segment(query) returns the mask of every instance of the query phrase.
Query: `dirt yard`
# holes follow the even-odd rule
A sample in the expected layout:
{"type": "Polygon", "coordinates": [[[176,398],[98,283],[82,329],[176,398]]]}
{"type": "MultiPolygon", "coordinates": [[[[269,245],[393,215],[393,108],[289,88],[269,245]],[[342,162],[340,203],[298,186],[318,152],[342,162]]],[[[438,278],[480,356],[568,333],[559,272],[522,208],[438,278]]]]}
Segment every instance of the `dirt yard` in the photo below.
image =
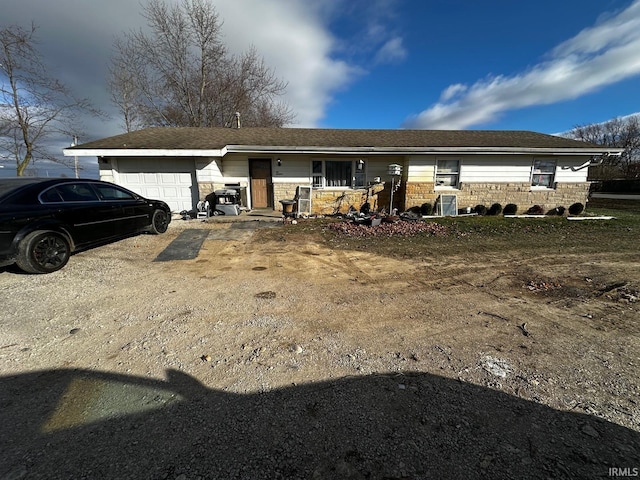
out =
{"type": "Polygon", "coordinates": [[[21,275],[8,268],[0,272],[0,480],[43,478],[139,478],[183,480],[215,478],[408,479],[445,478],[603,478],[622,472],[638,475],[640,464],[640,255],[554,253],[534,258],[486,252],[446,258],[394,258],[353,250],[331,249],[321,238],[303,233],[259,242],[260,228],[296,229],[273,222],[213,223],[175,220],[165,236],[144,235],[75,255],[64,269],[51,275],[21,275]],[[210,230],[195,260],[153,261],[184,229],[210,230]]]}

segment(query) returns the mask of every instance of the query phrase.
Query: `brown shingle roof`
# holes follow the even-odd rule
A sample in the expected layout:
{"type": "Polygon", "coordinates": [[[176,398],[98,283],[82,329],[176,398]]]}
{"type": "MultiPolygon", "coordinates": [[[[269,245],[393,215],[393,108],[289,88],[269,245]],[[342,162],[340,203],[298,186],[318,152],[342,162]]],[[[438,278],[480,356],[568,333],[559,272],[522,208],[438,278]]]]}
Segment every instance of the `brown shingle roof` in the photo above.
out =
{"type": "Polygon", "coordinates": [[[176,150],[208,150],[219,149],[229,145],[262,147],[361,148],[365,147],[380,148],[442,147],[461,148],[524,148],[591,149],[598,146],[570,139],[528,131],[474,130],[379,130],[279,128],[198,128],[176,127],[155,127],[90,142],[74,147],[78,149],[153,149],[176,150]]]}

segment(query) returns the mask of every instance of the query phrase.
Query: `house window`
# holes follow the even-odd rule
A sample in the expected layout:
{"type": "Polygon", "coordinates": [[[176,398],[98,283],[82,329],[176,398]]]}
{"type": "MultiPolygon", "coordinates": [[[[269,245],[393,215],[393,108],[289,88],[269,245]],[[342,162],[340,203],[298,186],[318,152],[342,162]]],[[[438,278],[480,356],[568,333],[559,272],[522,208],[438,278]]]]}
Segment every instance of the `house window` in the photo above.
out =
{"type": "Polygon", "coordinates": [[[356,188],[363,187],[365,182],[364,161],[340,160],[312,160],[312,184],[313,188],[356,188]]]}
{"type": "Polygon", "coordinates": [[[312,163],[312,188],[321,188],[324,186],[323,169],[323,162],[314,160],[312,163]]]}
{"type": "Polygon", "coordinates": [[[536,159],[533,164],[531,178],[531,185],[533,186],[553,188],[556,166],[556,160],[540,160],[536,159]]]}
{"type": "Polygon", "coordinates": [[[352,185],[352,161],[339,161],[325,160],[325,187],[347,187],[352,185]]]}
{"type": "Polygon", "coordinates": [[[446,160],[437,160],[436,171],[435,185],[439,187],[457,187],[459,183],[460,167],[460,161],[448,159],[446,160]]]}

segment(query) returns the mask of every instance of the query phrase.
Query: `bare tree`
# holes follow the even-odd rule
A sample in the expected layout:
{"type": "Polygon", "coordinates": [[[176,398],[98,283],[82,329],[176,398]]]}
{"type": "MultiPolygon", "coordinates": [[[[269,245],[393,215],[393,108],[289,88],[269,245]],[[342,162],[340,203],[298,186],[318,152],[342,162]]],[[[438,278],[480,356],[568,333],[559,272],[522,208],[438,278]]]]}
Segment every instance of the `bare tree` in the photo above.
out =
{"type": "Polygon", "coordinates": [[[640,115],[634,115],[622,118],[617,118],[601,123],[577,126],[568,133],[568,137],[600,145],[621,148],[625,149],[620,157],[612,156],[604,159],[603,164],[595,169],[598,179],[610,179],[618,177],[629,178],[637,178],[640,173],[640,115]]]}
{"type": "Polygon", "coordinates": [[[108,84],[112,102],[119,110],[123,120],[125,130],[129,132],[143,125],[141,117],[136,106],[137,99],[142,93],[136,78],[140,78],[140,74],[136,71],[139,65],[136,60],[135,55],[135,49],[131,48],[132,52],[126,42],[122,40],[117,40],[115,46],[116,49],[120,54],[112,59],[109,69],[109,77],[108,84]]]}
{"type": "Polygon", "coordinates": [[[36,158],[45,159],[64,164],[48,147],[48,140],[54,135],[63,135],[67,137],[78,132],[73,123],[74,114],[81,112],[99,113],[91,107],[88,100],[75,98],[65,86],[51,76],[36,47],[37,43],[35,35],[37,29],[33,24],[29,30],[14,25],[0,28],[0,72],[5,78],[0,84],[0,149],[6,158],[14,158],[16,162],[16,175],[23,176],[27,167],[36,158]]]}
{"type": "Polygon", "coordinates": [[[277,100],[285,93],[286,83],[278,78],[253,48],[239,56],[230,55],[222,41],[221,22],[211,2],[204,0],[182,0],[181,4],[169,5],[162,0],[149,0],[142,13],[148,22],[149,33],[139,31],[127,33],[114,44],[115,53],[111,63],[110,88],[113,100],[122,114],[126,131],[149,126],[184,126],[203,127],[226,126],[235,118],[235,112],[242,112],[242,124],[250,126],[282,126],[293,121],[293,114],[286,104],[277,100]]]}

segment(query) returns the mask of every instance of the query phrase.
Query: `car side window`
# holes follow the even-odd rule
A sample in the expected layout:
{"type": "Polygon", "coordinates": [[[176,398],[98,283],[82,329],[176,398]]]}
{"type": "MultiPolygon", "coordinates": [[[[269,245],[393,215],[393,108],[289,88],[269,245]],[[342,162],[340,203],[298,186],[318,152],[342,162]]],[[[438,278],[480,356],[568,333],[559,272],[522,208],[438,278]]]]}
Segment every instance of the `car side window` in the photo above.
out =
{"type": "Polygon", "coordinates": [[[135,198],[128,192],[120,189],[114,186],[97,184],[93,184],[93,187],[97,190],[100,200],[132,200],[135,198]]]}
{"type": "Polygon", "coordinates": [[[40,198],[43,203],[58,203],[63,201],[62,197],[55,187],[47,190],[40,195],[40,198]]]}
{"type": "Polygon", "coordinates": [[[64,202],[90,202],[99,200],[96,194],[88,184],[74,183],[72,184],[64,184],[56,186],[55,188],[64,202]]]}

